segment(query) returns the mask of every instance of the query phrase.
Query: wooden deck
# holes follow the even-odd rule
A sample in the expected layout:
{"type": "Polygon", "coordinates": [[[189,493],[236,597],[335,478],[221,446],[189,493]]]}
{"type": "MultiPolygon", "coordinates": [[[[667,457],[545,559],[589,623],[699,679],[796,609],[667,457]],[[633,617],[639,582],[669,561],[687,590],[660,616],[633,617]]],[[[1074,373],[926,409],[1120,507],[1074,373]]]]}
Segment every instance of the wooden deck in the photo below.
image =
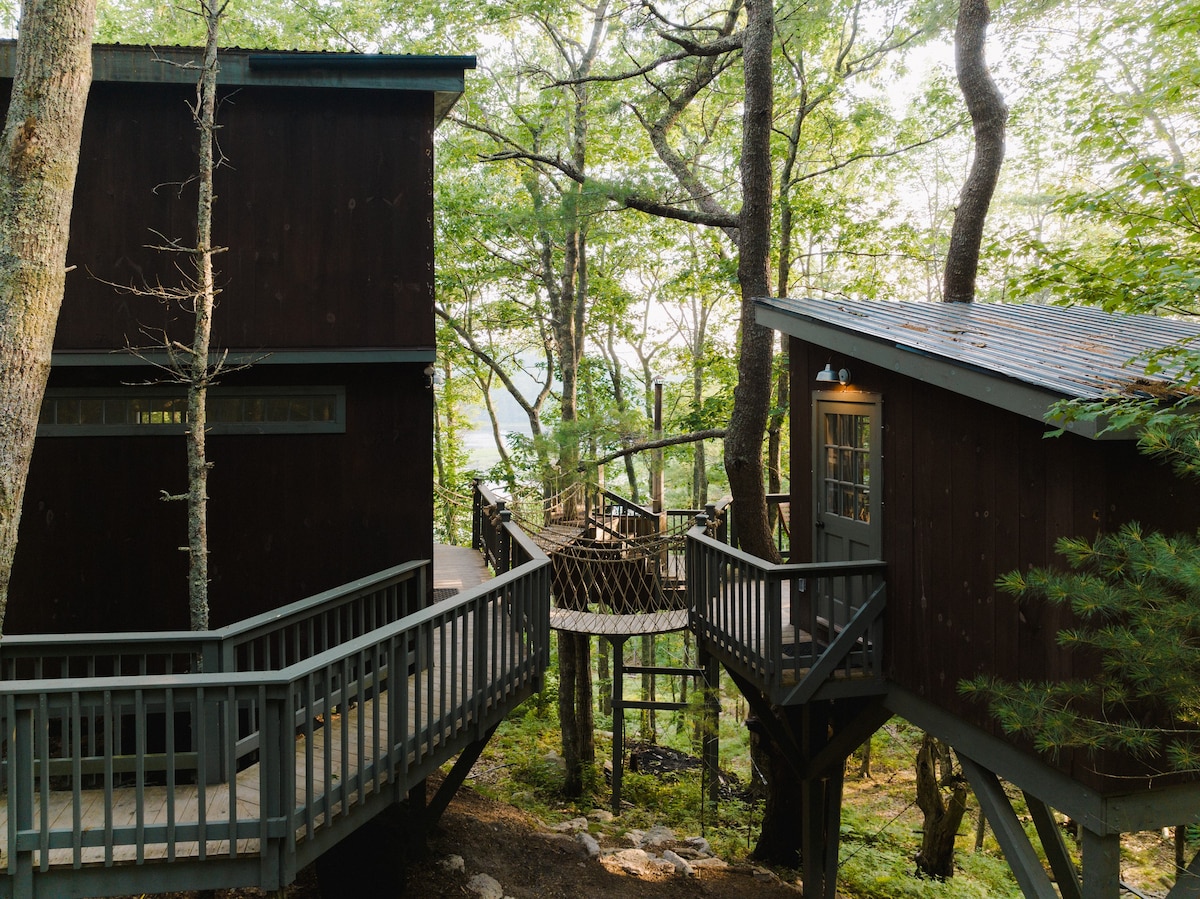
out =
{"type": "Polygon", "coordinates": [[[456,592],[481,584],[492,577],[481,553],[471,548],[439,544],[435,544],[433,562],[433,586],[435,591],[452,590],[456,592]]]}
{"type": "MultiPolygon", "coordinates": [[[[31,745],[35,760],[7,755],[0,795],[0,875],[0,897],[106,895],[109,883],[144,883],[164,890],[195,863],[232,863],[220,885],[277,888],[335,841],[374,814],[380,803],[391,804],[469,744],[475,744],[538,685],[548,657],[548,559],[494,579],[477,551],[438,545],[429,576],[433,589],[456,595],[280,670],[173,676],[165,688],[154,678],[118,678],[96,685],[83,681],[14,681],[13,692],[77,690],[76,706],[96,703],[95,691],[200,691],[171,709],[228,707],[229,723],[253,704],[260,748],[227,780],[202,774],[210,768],[185,746],[168,744],[165,767],[154,768],[144,747],[134,757],[109,754],[102,768],[82,769],[68,757],[46,765],[47,728],[37,726],[3,745],[31,745]],[[13,829],[23,806],[25,825],[13,829]]],[[[139,701],[137,728],[145,734],[145,702],[139,701]]],[[[202,753],[205,740],[192,715],[193,734],[202,753]]],[[[5,715],[26,716],[10,700],[5,715]]],[[[233,742],[225,742],[221,754],[233,758],[233,742]]]]}
{"type": "MultiPolygon", "coordinates": [[[[119,828],[140,828],[150,835],[159,830],[164,836],[159,842],[148,836],[140,845],[86,846],[49,850],[49,866],[99,865],[220,856],[235,857],[258,854],[260,841],[256,836],[241,837],[232,851],[228,839],[180,842],[166,835],[189,827],[204,828],[204,822],[257,824],[260,818],[260,767],[257,763],[240,771],[231,783],[143,787],[140,808],[135,787],[113,789],[110,794],[102,789],[82,791],[80,815],[83,840],[119,828]]],[[[368,700],[361,714],[328,716],[311,734],[297,737],[295,749],[295,808],[312,808],[314,797],[329,797],[330,812],[334,818],[344,813],[343,803],[353,806],[364,800],[356,788],[345,794],[339,784],[357,783],[361,765],[354,747],[386,745],[389,738],[388,694],[381,695],[377,715],[374,700],[368,700]]],[[[436,744],[441,736],[423,718],[422,709],[442,709],[444,697],[437,686],[461,682],[462,668],[475,669],[470,632],[462,631],[457,646],[435,647],[434,677],[429,680],[409,677],[407,702],[402,703],[409,722],[409,733],[424,733],[424,742],[436,744]],[[451,674],[443,662],[455,658],[460,668],[451,674]],[[435,685],[431,693],[422,689],[427,683],[435,685]]],[[[73,817],[73,793],[53,790],[48,793],[48,817],[53,828],[73,817]]],[[[302,839],[304,830],[321,826],[327,816],[322,812],[297,824],[297,840],[302,839]]],[[[0,833],[7,829],[8,803],[0,803],[0,833]]],[[[375,791],[376,783],[368,775],[362,790],[368,795],[375,791]]],[[[41,809],[41,794],[34,792],[34,807],[41,809]]],[[[7,858],[0,854],[0,872],[7,870],[7,858]]],[[[378,785],[384,786],[390,779],[385,772],[378,785]]],[[[33,854],[34,865],[41,865],[40,853],[33,854]]],[[[410,753],[409,765],[419,761],[410,753]]]]}

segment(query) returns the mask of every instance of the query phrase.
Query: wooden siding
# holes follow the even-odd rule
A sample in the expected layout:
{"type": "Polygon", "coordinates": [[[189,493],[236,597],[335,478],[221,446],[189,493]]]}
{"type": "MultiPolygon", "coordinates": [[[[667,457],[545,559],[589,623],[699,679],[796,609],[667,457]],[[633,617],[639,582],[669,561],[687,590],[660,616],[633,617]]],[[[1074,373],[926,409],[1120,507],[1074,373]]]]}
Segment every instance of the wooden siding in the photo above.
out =
{"type": "MultiPolygon", "coordinates": [[[[268,363],[222,378],[225,386],[332,386],[345,388],[346,426],[344,433],[210,436],[210,602],[215,627],[411,558],[428,558],[432,545],[432,394],[421,371],[433,354],[433,92],[245,85],[225,91],[218,113],[220,148],[227,162],[217,171],[214,241],[229,249],[215,260],[221,289],[214,321],[213,348],[261,353],[290,350],[289,361],[315,349],[315,365],[268,363]],[[395,364],[330,364],[340,349],[417,350],[395,364]]],[[[184,441],[177,436],[44,437],[37,442],[29,478],[6,624],[7,633],[149,630],[185,627],[185,504],[161,502],[161,494],[185,492],[184,441]]],[[[187,259],[146,245],[194,240],[196,133],[188,106],[195,88],[183,83],[99,82],[92,85],[85,121],[68,259],[71,266],[55,344],[56,351],[103,353],[131,346],[153,346],[165,332],[190,343],[191,321],[181,309],[118,289],[118,285],[177,284],[187,259]]],[[[115,388],[154,379],[152,368],[55,367],[51,387],[115,388]]]]}
{"type": "MultiPolygon", "coordinates": [[[[210,595],[214,628],[412,558],[429,558],[432,551],[432,453],[429,426],[433,402],[419,363],[390,365],[262,366],[227,377],[228,385],[322,384],[346,386],[346,433],[210,436],[210,595]]],[[[161,490],[179,494],[185,487],[185,444],[179,436],[39,438],[31,467],[10,594],[6,633],[81,632],[186,628],[186,556],[176,548],[186,543],[184,503],[160,501],[161,490]]],[[[128,370],[56,370],[53,386],[118,384],[131,378],[128,370]]]]}
{"type": "MultiPolygon", "coordinates": [[[[229,249],[216,258],[221,303],[214,319],[214,347],[249,349],[434,346],[432,246],[433,102],[431,93],[241,87],[225,94],[218,112],[220,149],[228,162],[217,171],[214,242],[229,249]]],[[[179,255],[148,248],[167,239],[194,241],[196,137],[187,103],[195,91],[187,85],[94,83],[85,120],[68,258],[76,268],[69,276],[55,349],[99,350],[151,343],[144,330],[191,335],[188,317],[152,298],[119,293],[112,285],[177,284],[179,255]]]]}
{"type": "MultiPolygon", "coordinates": [[[[1054,545],[1058,536],[1092,536],[1132,520],[1169,532],[1194,529],[1200,490],[1175,478],[1167,468],[1138,454],[1131,441],[1094,441],[1071,434],[1047,439],[1040,423],[977,401],[793,339],[790,350],[793,374],[792,443],[793,560],[811,559],[812,547],[798,510],[812,508],[810,400],[815,373],[827,363],[852,370],[852,389],[883,396],[883,559],[887,564],[888,604],[885,626],[885,672],[888,679],[954,715],[996,734],[999,730],[982,705],[962,698],[956,690],[961,679],[985,672],[1012,679],[1066,678],[1078,673],[1082,662],[1057,649],[1054,636],[1069,622],[1069,613],[1039,605],[1018,603],[995,589],[995,578],[1010,570],[1057,563],[1054,545]]],[[[1066,764],[1074,776],[1093,783],[1095,760],[1079,758],[1066,764]]]]}

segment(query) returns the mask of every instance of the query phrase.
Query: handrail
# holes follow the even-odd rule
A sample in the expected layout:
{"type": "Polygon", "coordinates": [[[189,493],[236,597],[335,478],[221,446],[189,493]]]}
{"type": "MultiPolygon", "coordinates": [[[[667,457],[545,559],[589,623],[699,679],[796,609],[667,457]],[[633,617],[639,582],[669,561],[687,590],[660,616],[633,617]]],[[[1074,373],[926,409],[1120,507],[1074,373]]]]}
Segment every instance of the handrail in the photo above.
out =
{"type": "Polygon", "coordinates": [[[618,495],[607,490],[603,490],[600,495],[621,508],[627,510],[637,517],[654,520],[657,520],[658,515],[649,508],[634,502],[618,495]]]}
{"type": "MultiPolygon", "coordinates": [[[[324,850],[316,831],[351,815],[378,796],[389,802],[499,720],[510,701],[536,690],[549,659],[549,560],[518,527],[508,528],[514,555],[527,560],[487,582],[274,669],[7,680],[0,698],[0,744],[5,759],[0,786],[9,796],[7,833],[0,836],[0,867],[20,895],[36,872],[49,871],[51,851],[64,856],[69,867],[110,866],[135,848],[139,865],[151,844],[169,860],[195,847],[223,844],[218,862],[257,858],[262,889],[282,888],[312,853],[324,850]],[[110,822],[91,830],[82,821],[83,791],[102,785],[108,802],[125,788],[135,794],[139,809],[156,779],[197,794],[195,806],[169,805],[164,824],[110,822]],[[261,749],[256,783],[250,788],[239,777],[211,778],[213,752],[228,762],[242,753],[246,738],[237,725],[250,709],[255,746],[261,749]],[[124,754],[111,736],[122,720],[135,734],[124,754]],[[238,803],[249,788],[261,801],[252,813],[238,803]],[[176,736],[180,724],[195,737],[189,741],[176,736]],[[88,724],[89,709],[101,712],[88,724]],[[55,795],[66,799],[51,807],[55,795]]],[[[412,562],[321,595],[328,601],[385,584],[393,577],[423,577],[428,564],[412,562]]],[[[276,615],[262,616],[228,632],[230,639],[259,633],[262,627],[287,621],[300,609],[294,604],[276,615]]],[[[160,868],[144,882],[157,886],[167,870],[160,868]]]]}
{"type": "Polygon", "coordinates": [[[687,536],[720,551],[733,559],[758,568],[770,576],[785,577],[792,574],[804,576],[828,575],[833,574],[863,574],[884,571],[888,563],[878,560],[869,560],[837,562],[772,563],[709,536],[703,526],[697,526],[688,531],[687,536]]]}
{"type": "Polygon", "coordinates": [[[141,674],[169,674],[194,670],[194,659],[202,658],[202,671],[259,670],[263,667],[280,667],[285,656],[247,655],[237,658],[237,651],[257,641],[270,641],[286,648],[283,635],[300,625],[309,625],[318,614],[328,616],[340,607],[360,604],[346,617],[330,623],[342,626],[334,633],[322,635],[313,630],[308,643],[293,638],[290,645],[297,650],[323,638],[331,646],[380,619],[380,606],[390,605],[390,620],[395,620],[424,604],[424,576],[429,560],[413,560],[220,628],[206,631],[187,631],[16,635],[0,639],[0,683],[27,677],[35,679],[66,676],[101,677],[128,674],[132,665],[141,674]],[[372,601],[371,593],[410,580],[418,581],[414,595],[400,597],[392,594],[372,601]]]}
{"type": "Polygon", "coordinates": [[[519,526],[512,522],[512,512],[507,507],[507,500],[497,495],[477,478],[474,485],[472,516],[472,548],[478,549],[495,572],[502,573],[527,561],[548,558],[519,526]]]}
{"type": "Polygon", "coordinates": [[[707,534],[708,516],[703,516],[687,535],[686,558],[692,628],[700,640],[730,668],[757,683],[776,704],[806,701],[835,684],[843,691],[877,690],[882,677],[882,615],[886,604],[885,563],[879,560],[805,563],[771,563],[719,541],[707,534]]]}

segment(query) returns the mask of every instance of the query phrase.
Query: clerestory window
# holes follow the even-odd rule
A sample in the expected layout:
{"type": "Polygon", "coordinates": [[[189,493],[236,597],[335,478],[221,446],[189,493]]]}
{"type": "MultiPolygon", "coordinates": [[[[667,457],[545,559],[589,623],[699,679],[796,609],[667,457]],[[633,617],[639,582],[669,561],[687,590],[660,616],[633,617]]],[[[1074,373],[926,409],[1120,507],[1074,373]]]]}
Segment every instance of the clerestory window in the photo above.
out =
{"type": "MultiPolygon", "coordinates": [[[[38,436],[107,436],[183,434],[187,422],[186,398],[181,389],[156,386],[93,389],[51,388],[46,391],[39,420],[38,436]]],[[[305,433],[345,433],[345,392],[344,387],[213,387],[207,397],[207,433],[215,435],[305,433]]]]}

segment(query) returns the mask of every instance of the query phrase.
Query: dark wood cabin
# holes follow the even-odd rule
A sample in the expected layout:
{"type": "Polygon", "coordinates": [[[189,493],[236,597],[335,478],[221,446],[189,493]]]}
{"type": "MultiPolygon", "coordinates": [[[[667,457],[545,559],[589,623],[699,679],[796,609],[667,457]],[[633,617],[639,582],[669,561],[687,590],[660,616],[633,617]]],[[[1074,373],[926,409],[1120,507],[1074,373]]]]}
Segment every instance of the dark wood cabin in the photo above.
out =
{"type": "MultiPolygon", "coordinates": [[[[388,56],[223,50],[214,236],[219,293],[212,345],[228,355],[230,369],[210,395],[210,601],[213,626],[226,624],[410,559],[432,557],[432,391],[425,370],[435,359],[433,224],[434,128],[461,94],[473,57],[388,56]]],[[[188,104],[195,96],[194,49],[98,46],[84,127],[68,257],[70,267],[47,395],[30,471],[6,623],[8,634],[186,628],[185,503],[159,499],[186,490],[181,390],[160,382],[163,336],[190,344],[192,321],[185,309],[138,292],[147,286],[180,284],[180,255],[154,248],[169,240],[194,241],[197,133],[188,104]]],[[[13,45],[0,46],[0,74],[13,71],[13,45]]]]}
{"type": "Polygon", "coordinates": [[[1150,529],[1194,532],[1200,522],[1200,489],[1137,452],[1132,434],[1105,433],[1093,422],[1073,422],[1061,436],[1048,436],[1047,410],[1059,399],[1091,398],[1126,389],[1138,379],[1161,380],[1131,358],[1200,334],[1195,324],[1147,316],[1116,316],[1082,307],[770,299],[757,301],[757,320],[786,334],[791,376],[791,490],[792,562],[882,559],[886,564],[887,601],[883,627],[883,701],[887,709],[942,737],[967,758],[1071,816],[1085,827],[1083,896],[1116,895],[1114,833],[1196,821],[1200,799],[1194,784],[1174,787],[1126,759],[1067,757],[1056,765],[1004,736],[984,706],[959,694],[958,681],[984,672],[1010,679],[1054,679],[1078,673],[1054,641],[1068,614],[1016,601],[995,588],[996,577],[1010,570],[1061,563],[1053,549],[1059,536],[1091,537],[1135,519],[1150,529]]]}

